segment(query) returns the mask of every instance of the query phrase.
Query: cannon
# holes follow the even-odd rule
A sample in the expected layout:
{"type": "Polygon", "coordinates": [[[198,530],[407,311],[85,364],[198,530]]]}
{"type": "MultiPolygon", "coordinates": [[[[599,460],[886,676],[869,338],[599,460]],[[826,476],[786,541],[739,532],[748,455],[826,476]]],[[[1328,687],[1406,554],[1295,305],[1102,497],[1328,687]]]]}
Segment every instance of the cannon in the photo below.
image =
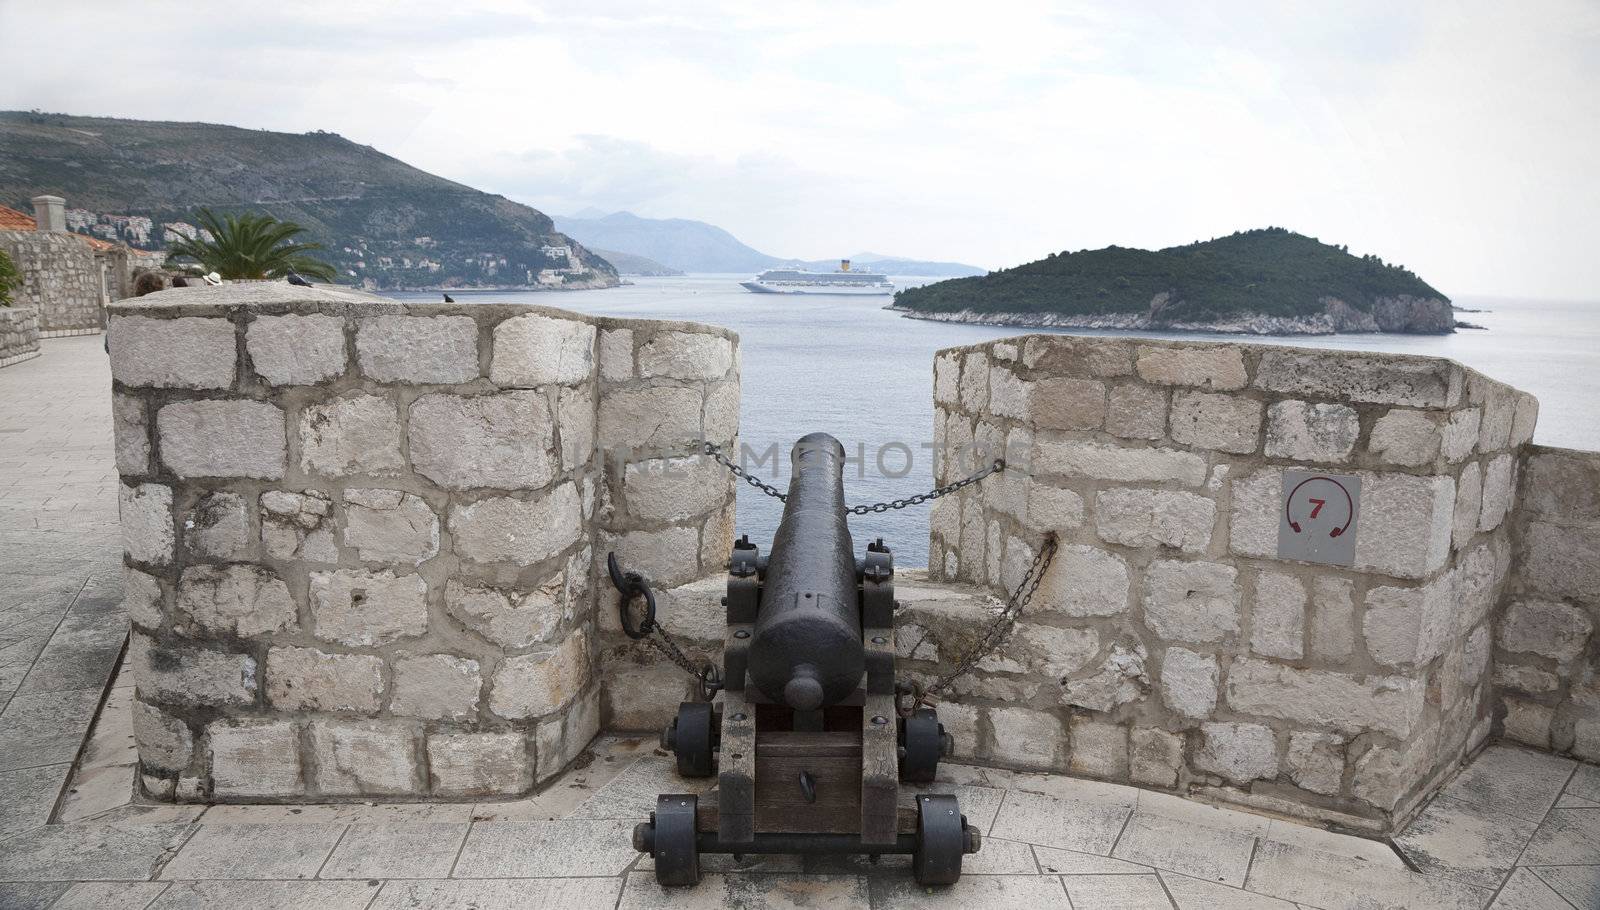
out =
{"type": "Polygon", "coordinates": [[[921,885],[953,884],[960,876],[963,856],[981,849],[981,833],[967,823],[953,794],[918,793],[902,808],[899,782],[931,782],[951,742],[931,707],[900,716],[897,710],[892,552],[879,540],[869,544],[859,560],[855,557],[843,494],[844,448],[831,435],[816,433],[800,438],[791,451],[792,470],[783,516],[767,557],[744,536],[734,544],[729,565],[720,703],[684,702],[661,738],[685,777],[718,777],[703,803],[695,794],[660,794],[650,818],[633,829],[634,848],[652,855],[657,881],[666,886],[698,883],[701,854],[867,854],[911,854],[913,875],[921,885]]]}

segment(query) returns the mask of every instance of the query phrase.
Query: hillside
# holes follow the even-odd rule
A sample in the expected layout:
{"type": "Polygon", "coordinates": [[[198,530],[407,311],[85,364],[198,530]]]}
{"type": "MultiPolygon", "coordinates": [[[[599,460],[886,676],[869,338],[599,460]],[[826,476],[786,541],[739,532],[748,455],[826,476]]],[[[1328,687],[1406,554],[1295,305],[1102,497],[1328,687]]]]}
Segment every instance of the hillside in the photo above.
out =
{"type": "Polygon", "coordinates": [[[305,225],[346,282],[380,288],[533,285],[557,287],[611,286],[618,281],[613,266],[555,230],[550,218],[533,208],[429,174],[333,133],[288,134],[212,124],[130,120],[0,111],[0,203],[29,211],[31,197],[45,192],[64,197],[76,213],[73,227],[146,248],[161,248],[169,224],[189,222],[196,207],[261,211],[305,225]]]}
{"type": "Polygon", "coordinates": [[[659,277],[681,276],[683,272],[646,257],[612,250],[592,249],[592,251],[612,264],[616,269],[619,275],[630,276],[659,277]]]}
{"type": "Polygon", "coordinates": [[[1112,247],[1074,253],[1066,252],[984,276],[950,280],[899,291],[893,307],[913,318],[1022,325],[1244,332],[1267,334],[1318,334],[1367,331],[1441,333],[1453,331],[1454,317],[1447,298],[1412,273],[1372,256],[1356,257],[1337,247],[1279,228],[1268,228],[1156,251],[1112,247]]]}

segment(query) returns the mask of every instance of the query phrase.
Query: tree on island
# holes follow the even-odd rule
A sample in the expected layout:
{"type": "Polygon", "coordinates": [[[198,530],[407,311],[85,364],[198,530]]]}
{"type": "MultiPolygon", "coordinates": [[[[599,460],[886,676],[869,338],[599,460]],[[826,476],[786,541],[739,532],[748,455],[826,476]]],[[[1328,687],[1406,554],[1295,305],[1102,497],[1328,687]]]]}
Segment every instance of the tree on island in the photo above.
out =
{"type": "Polygon", "coordinates": [[[329,264],[304,254],[323,249],[320,243],[294,241],[307,230],[293,221],[283,221],[265,214],[217,215],[207,209],[199,209],[194,216],[201,230],[193,238],[181,238],[169,245],[167,266],[183,265],[178,260],[191,260],[199,264],[202,271],[215,272],[225,279],[269,279],[282,278],[292,271],[308,277],[333,282],[337,273],[329,264]],[[206,233],[210,234],[211,240],[203,239],[206,233]]]}

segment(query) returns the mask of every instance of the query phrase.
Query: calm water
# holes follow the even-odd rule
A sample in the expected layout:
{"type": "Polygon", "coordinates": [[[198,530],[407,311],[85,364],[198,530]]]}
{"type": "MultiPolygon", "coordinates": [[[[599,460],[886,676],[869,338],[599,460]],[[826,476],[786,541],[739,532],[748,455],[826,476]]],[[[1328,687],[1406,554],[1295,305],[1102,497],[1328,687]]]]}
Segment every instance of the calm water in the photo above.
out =
{"type": "MultiPolygon", "coordinates": [[[[740,334],[743,366],[742,442],[760,453],[775,443],[781,448],[784,476],[776,482],[786,487],[788,445],[809,431],[829,431],[852,449],[862,444],[868,456],[864,470],[847,472],[847,498],[851,503],[874,502],[925,490],[932,485],[931,464],[921,444],[932,442],[932,356],[939,349],[1017,334],[1024,330],[910,320],[882,310],[883,298],[795,297],[747,293],[735,281],[748,276],[691,276],[637,280],[629,287],[558,294],[531,292],[451,292],[459,302],[523,302],[620,317],[691,320],[727,326],[740,334]],[[905,477],[883,476],[872,462],[880,447],[897,441],[909,445],[915,455],[905,477]]],[[[1600,450],[1600,422],[1594,412],[1600,387],[1600,304],[1460,297],[1458,305],[1488,310],[1461,317],[1488,329],[1445,336],[1361,335],[1246,340],[1297,346],[1407,353],[1452,358],[1538,397],[1542,406],[1535,440],[1550,445],[1600,450]]],[[[925,565],[928,505],[895,512],[854,517],[851,524],[858,551],[871,537],[884,537],[904,565],[925,565]]],[[[766,547],[780,515],[779,503],[741,486],[737,529],[766,547]]],[[[899,450],[885,450],[885,468],[894,473],[905,469],[899,450]]],[[[405,299],[438,300],[435,293],[395,294],[405,299]]],[[[1163,338],[1232,338],[1139,332],[1163,338]]],[[[895,278],[897,285],[922,284],[924,279],[895,278]]]]}

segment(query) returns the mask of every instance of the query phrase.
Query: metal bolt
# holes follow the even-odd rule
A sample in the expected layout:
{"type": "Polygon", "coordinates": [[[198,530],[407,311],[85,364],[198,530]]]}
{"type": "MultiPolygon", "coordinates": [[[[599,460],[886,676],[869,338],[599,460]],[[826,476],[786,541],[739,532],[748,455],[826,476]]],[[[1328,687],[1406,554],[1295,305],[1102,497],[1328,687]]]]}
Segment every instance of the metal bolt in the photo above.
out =
{"type": "Polygon", "coordinates": [[[733,636],[737,639],[743,639],[748,638],[750,633],[746,630],[741,630],[736,631],[733,636]]]}
{"type": "Polygon", "coordinates": [[[875,725],[884,725],[888,723],[887,718],[881,715],[877,715],[872,718],[872,723],[875,725]]]}
{"type": "Polygon", "coordinates": [[[744,721],[747,719],[747,715],[743,712],[739,712],[734,714],[732,718],[735,721],[744,721]]]}
{"type": "Polygon", "coordinates": [[[884,636],[874,636],[871,640],[872,643],[877,644],[885,644],[887,640],[884,636]]]}

